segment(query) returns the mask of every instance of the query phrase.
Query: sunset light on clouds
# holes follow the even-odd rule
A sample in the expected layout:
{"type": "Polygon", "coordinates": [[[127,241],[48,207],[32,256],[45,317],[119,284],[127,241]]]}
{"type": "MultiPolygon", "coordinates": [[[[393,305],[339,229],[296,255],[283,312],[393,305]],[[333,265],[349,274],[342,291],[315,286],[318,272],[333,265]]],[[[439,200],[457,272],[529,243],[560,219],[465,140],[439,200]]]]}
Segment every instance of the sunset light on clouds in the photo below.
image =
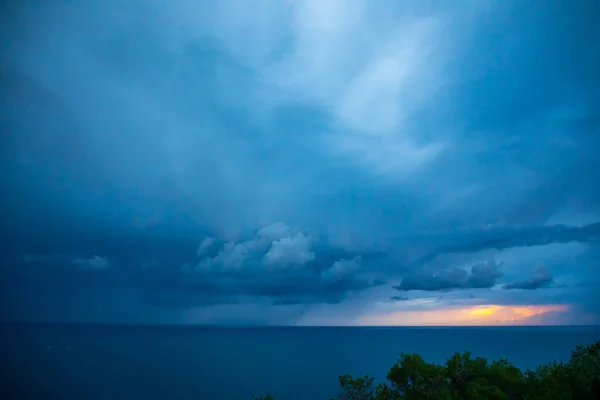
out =
{"type": "Polygon", "coordinates": [[[423,311],[397,311],[382,315],[373,315],[365,316],[359,319],[358,325],[373,326],[485,326],[536,325],[543,325],[543,323],[529,321],[530,317],[543,315],[550,312],[557,312],[564,313],[569,311],[569,305],[545,305],[517,306],[483,305],[471,307],[457,307],[423,311]]]}

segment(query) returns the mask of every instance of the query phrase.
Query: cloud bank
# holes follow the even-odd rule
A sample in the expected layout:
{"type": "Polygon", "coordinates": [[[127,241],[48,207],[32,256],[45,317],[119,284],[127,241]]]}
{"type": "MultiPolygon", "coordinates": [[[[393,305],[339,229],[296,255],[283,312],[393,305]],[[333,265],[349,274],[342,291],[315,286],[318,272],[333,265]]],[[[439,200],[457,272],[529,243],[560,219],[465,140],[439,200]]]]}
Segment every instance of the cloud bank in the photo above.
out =
{"type": "Polygon", "coordinates": [[[5,5],[0,26],[0,120],[2,124],[0,184],[6,196],[0,210],[2,319],[275,324],[445,324],[447,313],[459,324],[562,323],[598,323],[600,208],[600,165],[599,54],[590,50],[589,40],[596,32],[597,5],[557,3],[536,7],[518,2],[376,2],[339,0],[249,3],[236,0],[215,4],[163,0],[5,5]]]}

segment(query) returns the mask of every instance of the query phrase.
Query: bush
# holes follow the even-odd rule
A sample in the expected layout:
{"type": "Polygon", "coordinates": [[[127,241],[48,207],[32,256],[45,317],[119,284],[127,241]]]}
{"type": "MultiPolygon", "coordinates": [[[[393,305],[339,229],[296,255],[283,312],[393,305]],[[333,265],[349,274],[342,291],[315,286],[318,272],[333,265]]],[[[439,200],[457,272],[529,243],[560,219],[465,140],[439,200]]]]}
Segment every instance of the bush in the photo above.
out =
{"type": "Polygon", "coordinates": [[[504,358],[490,363],[483,357],[473,357],[469,352],[457,353],[450,357],[443,366],[427,362],[418,354],[402,354],[398,360],[390,369],[387,375],[387,382],[374,387],[374,378],[367,376],[360,378],[344,375],[339,378],[341,390],[337,400],[505,400],[600,400],[600,341],[594,344],[576,347],[568,362],[554,362],[523,372],[504,358]]]}

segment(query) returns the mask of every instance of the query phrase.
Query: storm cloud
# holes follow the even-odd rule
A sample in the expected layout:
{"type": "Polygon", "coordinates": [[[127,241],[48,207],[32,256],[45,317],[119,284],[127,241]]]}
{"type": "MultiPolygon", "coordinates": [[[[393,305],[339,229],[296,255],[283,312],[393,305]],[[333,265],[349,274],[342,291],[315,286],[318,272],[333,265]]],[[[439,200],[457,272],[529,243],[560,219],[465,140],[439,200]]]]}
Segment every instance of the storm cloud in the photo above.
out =
{"type": "Polygon", "coordinates": [[[408,275],[403,277],[400,285],[393,287],[400,291],[422,290],[427,291],[436,291],[456,289],[481,288],[492,288],[496,283],[497,279],[502,277],[501,265],[496,264],[495,260],[491,260],[486,263],[479,263],[471,267],[470,271],[460,268],[452,268],[430,273],[423,273],[412,275],[408,275]]]}
{"type": "Polygon", "coordinates": [[[548,268],[543,266],[536,268],[532,276],[526,279],[506,284],[502,287],[505,289],[520,289],[531,290],[549,287],[554,281],[552,273],[548,268]]]}
{"type": "Polygon", "coordinates": [[[230,0],[221,3],[151,0],[17,3],[5,4],[0,15],[0,186],[4,195],[0,213],[0,319],[11,320],[306,324],[327,321],[350,325],[379,312],[453,310],[457,307],[536,307],[570,323],[599,323],[600,157],[600,56],[589,40],[600,35],[595,2],[559,2],[541,5],[518,2],[378,2],[338,0],[252,3],[230,0]]]}

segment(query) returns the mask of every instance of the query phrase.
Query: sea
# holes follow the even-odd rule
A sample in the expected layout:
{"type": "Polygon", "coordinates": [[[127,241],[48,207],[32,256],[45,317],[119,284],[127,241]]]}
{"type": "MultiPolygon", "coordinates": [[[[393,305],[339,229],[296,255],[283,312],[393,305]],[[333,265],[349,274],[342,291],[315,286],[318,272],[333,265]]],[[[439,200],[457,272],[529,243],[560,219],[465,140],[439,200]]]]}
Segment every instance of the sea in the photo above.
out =
{"type": "Polygon", "coordinates": [[[462,328],[276,327],[127,326],[114,325],[39,324],[2,324],[0,328],[0,399],[87,399],[192,399],[196,400],[245,399],[268,392],[278,400],[328,400],[339,392],[338,376],[345,374],[362,375],[369,374],[381,380],[402,352],[419,353],[428,361],[441,363],[454,352],[467,350],[476,355],[494,359],[506,357],[523,370],[553,360],[567,360],[574,346],[600,341],[600,327],[474,327],[462,328]]]}

